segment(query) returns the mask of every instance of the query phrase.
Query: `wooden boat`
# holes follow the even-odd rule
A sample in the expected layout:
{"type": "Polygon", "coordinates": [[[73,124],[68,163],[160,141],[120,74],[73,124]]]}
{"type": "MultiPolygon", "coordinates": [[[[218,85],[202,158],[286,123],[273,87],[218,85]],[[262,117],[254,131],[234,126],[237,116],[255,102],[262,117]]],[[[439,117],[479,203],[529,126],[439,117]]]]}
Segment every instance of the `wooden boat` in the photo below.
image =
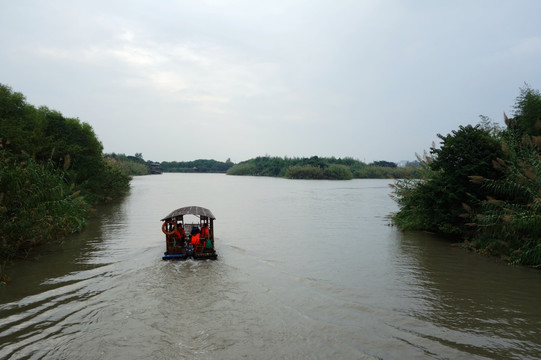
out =
{"type": "Polygon", "coordinates": [[[215,217],[209,209],[197,206],[189,206],[176,209],[160,220],[163,221],[162,230],[166,237],[166,251],[163,257],[164,261],[172,259],[183,260],[190,258],[197,259],[217,259],[217,254],[214,248],[214,223],[215,217]],[[196,221],[191,223],[186,223],[184,217],[191,214],[191,219],[196,219],[196,221]]]}

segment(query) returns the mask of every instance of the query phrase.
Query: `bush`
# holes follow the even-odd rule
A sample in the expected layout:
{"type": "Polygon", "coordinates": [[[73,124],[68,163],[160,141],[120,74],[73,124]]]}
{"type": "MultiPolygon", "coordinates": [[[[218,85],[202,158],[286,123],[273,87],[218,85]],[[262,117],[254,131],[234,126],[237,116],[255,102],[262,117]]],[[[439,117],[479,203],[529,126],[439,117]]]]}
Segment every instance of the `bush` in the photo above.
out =
{"type": "Polygon", "coordinates": [[[23,161],[15,160],[5,151],[0,151],[0,202],[0,257],[8,258],[22,251],[27,252],[33,247],[48,241],[56,239],[64,235],[80,231],[86,223],[85,217],[90,207],[78,191],[75,191],[73,186],[67,186],[64,175],[56,169],[52,163],[40,164],[29,158],[23,161]]]}
{"type": "Polygon", "coordinates": [[[333,164],[323,170],[323,176],[325,179],[336,180],[349,180],[353,179],[353,175],[351,171],[347,166],[343,165],[342,165],[333,164]]]}
{"type": "Polygon", "coordinates": [[[257,175],[254,164],[250,163],[243,162],[235,165],[229,169],[227,171],[227,175],[257,175]]]}
{"type": "Polygon", "coordinates": [[[511,262],[537,266],[541,265],[541,202],[539,198],[541,186],[541,162],[538,157],[541,152],[541,137],[520,136],[519,132],[510,131],[506,133],[504,137],[505,160],[500,158],[494,161],[494,165],[505,177],[494,179],[474,177],[471,180],[481,184],[481,188],[489,194],[477,212],[470,211],[470,220],[476,225],[478,230],[476,236],[472,239],[471,246],[492,254],[503,256],[511,262]]]}
{"type": "Polygon", "coordinates": [[[296,165],[290,167],[286,170],[285,177],[289,179],[323,179],[324,177],[323,171],[320,167],[309,165],[296,165]]]}

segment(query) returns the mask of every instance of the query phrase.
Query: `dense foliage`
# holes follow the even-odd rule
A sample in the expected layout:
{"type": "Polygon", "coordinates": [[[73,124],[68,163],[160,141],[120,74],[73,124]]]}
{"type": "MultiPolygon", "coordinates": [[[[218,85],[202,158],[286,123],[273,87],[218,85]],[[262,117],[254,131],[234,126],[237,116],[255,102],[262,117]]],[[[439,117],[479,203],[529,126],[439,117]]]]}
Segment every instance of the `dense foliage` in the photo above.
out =
{"type": "Polygon", "coordinates": [[[2,242],[0,249],[0,258],[5,259],[18,252],[26,252],[36,245],[56,238],[64,234],[72,233],[81,230],[85,223],[85,216],[89,208],[89,204],[85,202],[79,191],[73,191],[73,187],[69,186],[66,181],[65,174],[57,170],[52,162],[40,164],[31,158],[24,161],[16,161],[4,150],[0,150],[0,157],[1,174],[0,179],[0,211],[1,215],[0,226],[2,242]]]}
{"type": "Polygon", "coordinates": [[[351,170],[345,165],[332,164],[326,167],[321,167],[310,165],[295,165],[291,166],[286,170],[285,177],[291,179],[318,179],[341,180],[349,180],[353,178],[351,170]]]}
{"type": "Polygon", "coordinates": [[[513,130],[518,135],[541,136],[541,95],[538,90],[532,89],[527,86],[520,89],[520,95],[517,97],[514,108],[515,111],[513,119],[507,119],[506,122],[509,128],[513,130]]]}
{"type": "Polygon", "coordinates": [[[368,165],[362,162],[349,157],[343,158],[324,158],[316,156],[308,158],[287,158],[265,156],[252,159],[236,164],[227,171],[227,175],[243,175],[283,177],[291,179],[315,179],[348,180],[355,178],[402,178],[410,176],[415,177],[417,169],[413,167],[401,168],[397,167],[396,164],[388,162],[380,162],[385,166],[373,164],[368,165]]]}
{"type": "Polygon", "coordinates": [[[103,148],[90,125],[73,118],[66,118],[60,113],[44,107],[37,108],[27,103],[23,95],[13,91],[8,86],[0,85],[0,257],[4,259],[29,251],[33,246],[56,239],[66,234],[78,231],[84,226],[88,210],[95,204],[106,201],[125,193],[129,190],[130,177],[112,160],[104,157],[102,153],[103,148]]]}
{"type": "Polygon", "coordinates": [[[405,179],[394,184],[394,196],[400,208],[395,217],[395,223],[403,229],[426,230],[452,235],[462,240],[465,247],[500,256],[514,263],[541,266],[541,140],[540,132],[541,96],[538,91],[525,87],[516,100],[514,117],[506,120],[506,129],[499,129],[486,121],[476,126],[463,126],[446,136],[438,135],[441,140],[440,148],[432,147],[430,153],[419,159],[421,165],[419,180],[405,179]]]}
{"type": "Polygon", "coordinates": [[[481,188],[490,194],[482,203],[479,211],[469,211],[469,218],[476,229],[476,235],[471,241],[470,246],[477,249],[502,256],[513,263],[519,263],[541,267],[541,136],[520,135],[514,132],[506,132],[503,136],[502,144],[504,151],[504,158],[497,158],[494,162],[494,166],[504,176],[497,178],[471,177],[472,182],[480,184],[481,188]]]}
{"type": "Polygon", "coordinates": [[[171,162],[161,162],[161,165],[164,172],[180,172],[185,173],[189,172],[204,173],[224,173],[228,171],[233,165],[233,164],[229,159],[225,162],[221,162],[214,160],[199,159],[194,161],[180,162],[175,161],[171,162]]]}
{"type": "Polygon", "coordinates": [[[152,162],[144,160],[141,153],[136,153],[134,157],[130,155],[111,153],[113,154],[105,154],[106,159],[120,168],[125,173],[136,176],[141,175],[146,175],[150,174],[150,167],[152,162]]]}

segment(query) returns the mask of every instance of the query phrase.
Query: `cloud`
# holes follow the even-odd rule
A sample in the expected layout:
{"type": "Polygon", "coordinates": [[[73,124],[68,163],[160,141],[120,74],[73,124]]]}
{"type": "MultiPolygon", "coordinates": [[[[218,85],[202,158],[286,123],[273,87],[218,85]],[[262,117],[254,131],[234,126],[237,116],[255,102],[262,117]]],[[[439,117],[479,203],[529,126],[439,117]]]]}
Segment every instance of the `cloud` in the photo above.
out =
{"type": "Polygon", "coordinates": [[[297,156],[328,155],[394,161],[410,159],[430,146],[437,133],[446,133],[461,125],[478,121],[478,114],[486,115],[498,121],[512,102],[525,81],[536,87],[540,80],[541,41],[537,34],[535,15],[541,7],[537,2],[526,0],[494,6],[491,2],[375,1],[291,1],[253,2],[244,0],[135,2],[128,6],[120,2],[98,0],[84,3],[55,0],[46,3],[31,0],[8,3],[0,14],[0,25],[8,31],[0,31],[0,71],[4,72],[3,81],[39,105],[44,104],[90,123],[104,144],[106,151],[130,153],[141,152],[151,160],[175,160],[214,157],[231,158],[238,161],[262,154],[297,156]],[[127,128],[131,129],[129,139],[117,135],[127,128]],[[179,144],[178,130],[194,136],[184,136],[179,144]],[[197,146],[199,138],[204,138],[207,146],[197,146]]]}
{"type": "MultiPolygon", "coordinates": [[[[118,60],[128,65],[139,67],[159,66],[165,60],[163,56],[157,52],[153,52],[148,49],[132,47],[124,47],[120,48],[114,49],[109,50],[110,54],[118,60]]],[[[105,50],[104,53],[108,53],[105,50]]]]}
{"type": "Polygon", "coordinates": [[[533,36],[521,40],[512,48],[511,53],[517,56],[521,56],[533,58],[541,58],[541,36],[533,36]]]}

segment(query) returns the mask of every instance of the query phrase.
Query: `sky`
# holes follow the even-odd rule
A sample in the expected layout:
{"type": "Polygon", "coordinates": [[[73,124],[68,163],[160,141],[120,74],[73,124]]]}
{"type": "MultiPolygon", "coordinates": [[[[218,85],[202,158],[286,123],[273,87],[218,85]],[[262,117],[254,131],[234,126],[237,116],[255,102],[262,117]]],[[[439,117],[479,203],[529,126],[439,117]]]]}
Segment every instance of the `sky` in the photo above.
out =
{"type": "Polygon", "coordinates": [[[146,1],[0,0],[0,82],[25,95],[27,102],[37,107],[44,106],[91,125],[107,153],[142,154],[146,161],[189,161],[199,159],[240,162],[257,156],[300,157],[351,157],[365,162],[413,160],[439,141],[437,134],[447,135],[461,125],[478,124],[482,115],[503,126],[503,112],[512,115],[514,102],[523,86],[541,89],[541,1],[535,0],[306,0],[249,0],[146,1]]]}

